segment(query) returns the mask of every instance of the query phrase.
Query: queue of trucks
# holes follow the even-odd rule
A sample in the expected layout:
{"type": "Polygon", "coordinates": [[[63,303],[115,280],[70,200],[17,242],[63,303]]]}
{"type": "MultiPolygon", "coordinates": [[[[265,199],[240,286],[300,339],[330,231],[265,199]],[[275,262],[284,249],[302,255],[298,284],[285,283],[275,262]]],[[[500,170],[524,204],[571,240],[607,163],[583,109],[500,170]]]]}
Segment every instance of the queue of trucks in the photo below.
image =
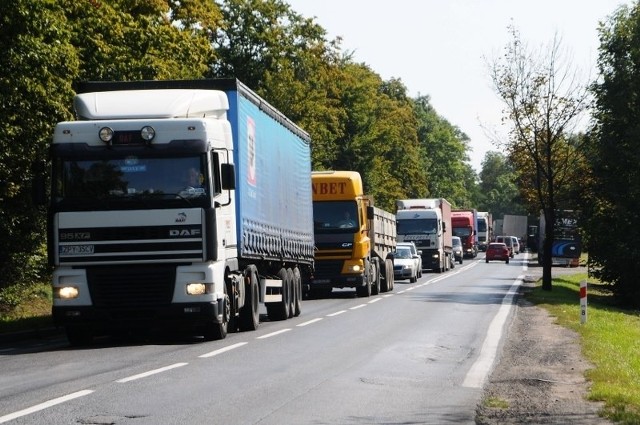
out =
{"type": "Polygon", "coordinates": [[[360,174],[354,171],[311,171],[310,136],[240,81],[233,79],[109,82],[86,82],[79,85],[73,102],[77,120],[57,123],[50,148],[51,170],[51,195],[48,201],[48,256],[53,269],[53,319],[75,346],[90,343],[95,336],[153,328],[172,329],[210,339],[224,339],[228,332],[257,330],[263,305],[270,320],[284,320],[301,314],[303,296],[328,294],[335,288],[352,288],[363,297],[394,290],[394,253],[397,242],[413,242],[422,258],[422,268],[442,273],[453,267],[452,235],[464,236],[467,256],[476,256],[480,240],[488,240],[475,210],[453,210],[446,198],[398,199],[396,214],[380,209],[365,192],[360,174]]]}

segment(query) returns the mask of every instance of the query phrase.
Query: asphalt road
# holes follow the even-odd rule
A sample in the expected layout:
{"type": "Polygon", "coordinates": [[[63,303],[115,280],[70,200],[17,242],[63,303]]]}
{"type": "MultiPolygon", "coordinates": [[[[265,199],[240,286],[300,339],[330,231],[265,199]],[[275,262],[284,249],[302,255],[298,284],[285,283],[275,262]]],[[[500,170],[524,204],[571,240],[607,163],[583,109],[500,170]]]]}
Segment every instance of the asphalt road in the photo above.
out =
{"type": "Polygon", "coordinates": [[[514,293],[527,271],[523,269],[525,254],[520,254],[507,265],[496,261],[485,265],[482,254],[444,274],[424,273],[416,284],[398,280],[392,293],[360,299],[350,290],[335,291],[329,299],[305,300],[301,316],[282,322],[269,322],[264,316],[258,331],[232,334],[222,341],[205,342],[195,339],[137,339],[126,341],[103,340],[88,349],[70,348],[63,336],[0,346],[0,423],[23,424],[452,424],[472,424],[484,385],[503,342],[502,333],[510,319],[514,293]]]}

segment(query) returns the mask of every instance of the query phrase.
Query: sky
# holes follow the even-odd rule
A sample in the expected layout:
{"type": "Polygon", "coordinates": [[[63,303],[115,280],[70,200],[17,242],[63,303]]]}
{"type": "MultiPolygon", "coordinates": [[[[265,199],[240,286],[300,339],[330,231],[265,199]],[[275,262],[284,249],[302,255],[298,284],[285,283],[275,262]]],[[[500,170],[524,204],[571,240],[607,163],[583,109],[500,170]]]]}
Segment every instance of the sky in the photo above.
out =
{"type": "Polygon", "coordinates": [[[500,55],[511,39],[508,27],[512,24],[519,32],[522,39],[533,52],[549,45],[557,35],[567,58],[572,59],[572,66],[588,82],[597,76],[596,65],[599,43],[597,30],[599,22],[604,21],[621,5],[631,5],[633,0],[360,0],[285,0],[297,14],[310,18],[326,30],[328,39],[342,37],[342,50],[353,53],[355,62],[366,64],[384,80],[400,79],[407,88],[409,96],[428,95],[437,113],[470,137],[470,163],[478,173],[481,169],[481,164],[487,151],[499,151],[493,140],[504,136],[506,129],[501,124],[503,105],[496,94],[489,76],[489,63],[500,55]]]}

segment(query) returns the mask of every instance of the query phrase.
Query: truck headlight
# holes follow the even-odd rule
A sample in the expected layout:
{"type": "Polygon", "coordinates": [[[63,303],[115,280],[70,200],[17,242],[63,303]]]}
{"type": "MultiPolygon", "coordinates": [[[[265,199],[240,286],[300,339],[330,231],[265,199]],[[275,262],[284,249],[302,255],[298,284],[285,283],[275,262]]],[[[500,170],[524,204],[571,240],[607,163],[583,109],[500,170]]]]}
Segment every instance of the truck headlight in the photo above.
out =
{"type": "Polygon", "coordinates": [[[58,287],[54,288],[54,295],[53,293],[54,298],[63,299],[76,299],[79,295],[79,291],[77,287],[73,286],[66,286],[62,287],[58,287]]]}
{"type": "Polygon", "coordinates": [[[186,291],[188,295],[194,295],[194,296],[207,294],[213,292],[213,283],[193,282],[186,285],[186,291]]]}
{"type": "Polygon", "coordinates": [[[350,271],[353,272],[358,273],[362,271],[362,269],[360,265],[353,265],[350,267],[350,271]]]}

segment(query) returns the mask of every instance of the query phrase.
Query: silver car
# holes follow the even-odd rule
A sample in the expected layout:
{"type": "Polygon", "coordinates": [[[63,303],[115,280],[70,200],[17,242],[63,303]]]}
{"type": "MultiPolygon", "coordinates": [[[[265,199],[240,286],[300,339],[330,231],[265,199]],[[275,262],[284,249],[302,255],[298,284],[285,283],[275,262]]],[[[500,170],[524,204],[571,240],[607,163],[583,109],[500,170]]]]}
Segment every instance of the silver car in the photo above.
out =
{"type": "Polygon", "coordinates": [[[460,264],[464,263],[463,262],[463,249],[462,245],[461,238],[456,236],[452,236],[452,247],[454,259],[454,261],[459,263],[460,264]]]}
{"type": "Polygon", "coordinates": [[[413,256],[417,255],[418,257],[418,272],[417,276],[418,278],[422,277],[422,251],[417,249],[417,248],[414,242],[398,242],[397,245],[398,248],[403,247],[407,247],[410,249],[413,256]]]}

